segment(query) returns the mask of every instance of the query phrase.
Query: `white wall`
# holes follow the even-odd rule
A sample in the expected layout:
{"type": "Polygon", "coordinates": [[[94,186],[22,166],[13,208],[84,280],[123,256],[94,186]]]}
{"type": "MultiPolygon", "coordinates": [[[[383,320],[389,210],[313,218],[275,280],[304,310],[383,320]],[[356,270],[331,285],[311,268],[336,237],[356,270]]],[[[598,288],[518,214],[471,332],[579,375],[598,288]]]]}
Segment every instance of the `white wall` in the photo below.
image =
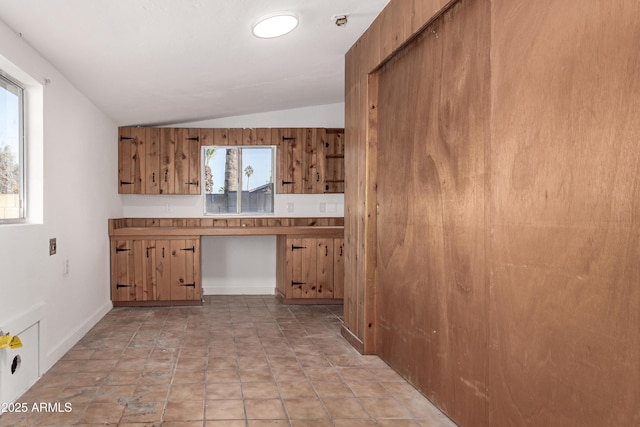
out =
{"type": "MultiPolygon", "coordinates": [[[[10,29],[0,21],[0,67],[31,86],[29,119],[34,119],[28,129],[31,222],[20,225],[0,225],[0,327],[6,332],[38,331],[39,353],[37,358],[40,374],[44,373],[110,309],[108,217],[123,216],[122,202],[117,195],[116,175],[117,171],[117,126],[44,59],[10,29]],[[57,238],[58,252],[53,257],[48,254],[49,238],[57,238]],[[33,116],[34,112],[39,114],[40,122],[33,116]]],[[[24,384],[19,382],[13,389],[3,390],[0,401],[12,401],[23,392],[24,384]]],[[[22,350],[27,360],[33,360],[34,343],[32,339],[22,350]]],[[[1,371],[0,380],[7,374],[1,371]]]]}
{"type": "MultiPolygon", "coordinates": [[[[203,272],[202,281],[205,294],[273,294],[275,289],[275,238],[267,236],[262,238],[224,237],[206,238],[202,240],[202,252],[203,272]]],[[[225,118],[197,122],[172,124],[171,126],[200,128],[313,127],[338,128],[344,127],[344,103],[333,104],[225,118]]],[[[204,196],[163,196],[121,195],[125,217],[203,217],[204,196]]],[[[344,194],[296,195],[275,194],[274,215],[282,217],[344,217],[344,194]]]]}

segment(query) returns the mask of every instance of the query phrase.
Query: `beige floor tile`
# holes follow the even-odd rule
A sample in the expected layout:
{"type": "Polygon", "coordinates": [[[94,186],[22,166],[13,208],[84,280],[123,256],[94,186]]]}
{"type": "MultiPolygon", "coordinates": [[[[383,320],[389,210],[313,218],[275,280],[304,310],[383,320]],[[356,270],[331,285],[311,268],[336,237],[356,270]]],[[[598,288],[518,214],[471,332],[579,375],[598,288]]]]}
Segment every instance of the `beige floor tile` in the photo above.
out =
{"type": "Polygon", "coordinates": [[[111,311],[30,389],[19,400],[27,402],[44,402],[69,401],[74,410],[70,413],[3,414],[0,418],[0,427],[70,426],[89,427],[104,425],[139,427],[266,427],[456,427],[451,421],[379,358],[359,355],[340,335],[342,308],[338,306],[283,306],[274,297],[254,296],[207,296],[202,307],[117,308],[111,311]]]}
{"type": "Polygon", "coordinates": [[[329,417],[321,401],[317,399],[284,399],[283,401],[287,414],[290,419],[324,419],[329,417]]]}
{"type": "Polygon", "coordinates": [[[245,399],[276,399],[280,397],[280,394],[278,389],[273,381],[268,382],[242,383],[242,394],[245,399]]]}
{"type": "Polygon", "coordinates": [[[166,405],[164,416],[164,420],[169,421],[189,421],[204,420],[204,401],[189,401],[173,402],[169,401],[166,405]]]}
{"type": "Polygon", "coordinates": [[[343,418],[346,419],[361,419],[370,418],[369,415],[361,404],[358,399],[352,398],[345,398],[341,399],[322,399],[331,417],[335,419],[343,418]]]}
{"type": "Polygon", "coordinates": [[[245,420],[245,414],[243,400],[209,400],[206,402],[205,413],[205,420],[245,420]]]}
{"type": "Polygon", "coordinates": [[[276,420],[287,419],[280,399],[269,399],[253,400],[244,400],[247,419],[254,420],[276,420]]]}

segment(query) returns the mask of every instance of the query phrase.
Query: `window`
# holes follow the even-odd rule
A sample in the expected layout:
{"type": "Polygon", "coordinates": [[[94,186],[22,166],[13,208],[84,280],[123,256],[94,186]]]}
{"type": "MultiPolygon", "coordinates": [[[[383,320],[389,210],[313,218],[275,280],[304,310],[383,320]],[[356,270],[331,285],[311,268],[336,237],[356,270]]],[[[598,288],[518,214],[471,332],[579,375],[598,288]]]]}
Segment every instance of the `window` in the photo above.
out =
{"type": "Polygon", "coordinates": [[[275,146],[248,147],[232,146],[203,146],[205,197],[205,214],[266,214],[273,213],[274,197],[274,172],[275,146]]]}
{"type": "Polygon", "coordinates": [[[0,74],[0,223],[15,222],[25,218],[24,199],[24,178],[25,174],[24,147],[23,88],[4,76],[0,74]]]}

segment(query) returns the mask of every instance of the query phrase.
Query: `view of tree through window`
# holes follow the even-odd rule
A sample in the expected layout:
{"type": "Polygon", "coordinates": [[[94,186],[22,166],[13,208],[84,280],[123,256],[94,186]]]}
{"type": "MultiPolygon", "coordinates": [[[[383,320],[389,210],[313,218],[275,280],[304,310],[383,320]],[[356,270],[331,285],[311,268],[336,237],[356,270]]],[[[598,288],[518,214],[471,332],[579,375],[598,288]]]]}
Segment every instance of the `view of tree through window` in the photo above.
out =
{"type": "Polygon", "coordinates": [[[203,147],[205,196],[205,213],[214,214],[273,213],[274,185],[273,169],[275,148],[271,146],[251,147],[223,146],[210,146],[203,147]]]}
{"type": "Polygon", "coordinates": [[[15,220],[23,217],[23,212],[21,199],[23,186],[22,179],[22,102],[23,92],[22,88],[0,75],[0,221],[15,220]]]}

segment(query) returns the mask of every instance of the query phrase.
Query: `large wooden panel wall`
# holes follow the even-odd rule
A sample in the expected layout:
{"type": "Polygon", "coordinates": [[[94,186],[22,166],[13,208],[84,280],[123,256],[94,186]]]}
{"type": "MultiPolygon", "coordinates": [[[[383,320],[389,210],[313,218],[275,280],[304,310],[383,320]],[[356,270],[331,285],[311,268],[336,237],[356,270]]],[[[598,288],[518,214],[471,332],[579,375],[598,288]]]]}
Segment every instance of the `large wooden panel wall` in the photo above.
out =
{"type": "Polygon", "coordinates": [[[493,0],[492,114],[491,185],[492,250],[491,261],[491,361],[492,425],[579,426],[640,426],[640,109],[640,5],[636,0],[600,1],[581,1],[579,7],[569,2],[550,0],[529,1],[493,0]]]}
{"type": "Polygon", "coordinates": [[[640,7],[635,0],[608,2],[588,0],[577,5],[557,0],[459,0],[441,18],[437,18],[444,5],[437,2],[394,0],[347,55],[345,234],[346,245],[345,334],[365,353],[379,353],[462,426],[640,426],[640,123],[636,118],[640,107],[640,7]],[[477,40],[490,40],[490,49],[464,55],[443,31],[455,27],[461,40],[467,31],[479,31],[489,12],[491,28],[477,40]],[[427,44],[423,74],[404,67],[422,42],[427,44]],[[484,150],[462,142],[465,138],[482,139],[479,125],[489,111],[484,150]],[[461,94],[472,93],[471,81],[485,102],[465,103],[461,94]],[[403,195],[391,192],[400,175],[410,182],[403,195]],[[403,338],[415,340],[408,354],[395,354],[403,338]],[[488,77],[473,61],[491,60],[488,77]],[[416,132],[429,135],[421,142],[404,138],[416,132]],[[419,118],[419,109],[429,112],[440,108],[436,123],[431,113],[419,118]],[[463,74],[450,67],[467,58],[463,74]],[[423,261],[408,250],[408,246],[423,251],[423,261]],[[404,96],[407,105],[400,114],[396,107],[404,96]],[[413,323],[413,329],[398,332],[397,326],[413,323]],[[398,162],[406,154],[412,160],[402,168],[398,162]],[[404,202],[407,212],[388,208],[404,202]],[[473,10],[478,22],[465,21],[473,10]],[[439,36],[439,43],[420,40],[439,36]],[[401,52],[379,69],[399,48],[401,52]],[[452,70],[439,76],[435,70],[452,70]]]}

